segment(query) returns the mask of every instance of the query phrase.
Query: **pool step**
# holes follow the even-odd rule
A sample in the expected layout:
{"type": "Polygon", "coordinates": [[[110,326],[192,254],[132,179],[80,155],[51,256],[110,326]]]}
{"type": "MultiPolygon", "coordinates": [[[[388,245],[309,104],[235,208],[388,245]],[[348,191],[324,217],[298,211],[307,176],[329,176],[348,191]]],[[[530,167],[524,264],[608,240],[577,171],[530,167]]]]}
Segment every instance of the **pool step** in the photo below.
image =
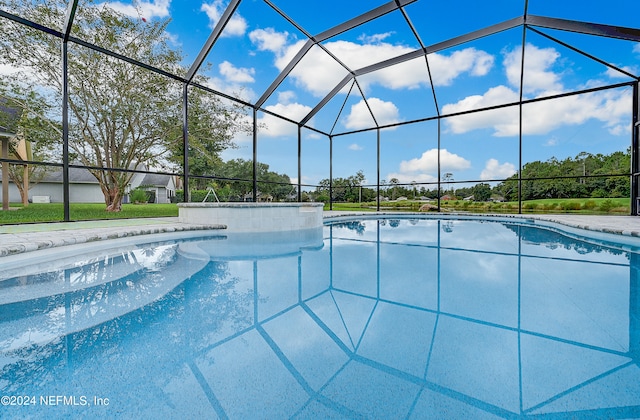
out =
{"type": "MultiPolygon", "coordinates": [[[[98,261],[85,267],[76,273],[94,273],[89,281],[63,282],[57,277],[52,281],[0,288],[0,292],[3,302],[0,306],[0,352],[9,351],[49,342],[63,336],[90,328],[131,312],[161,298],[176,287],[186,279],[200,271],[208,264],[209,258],[191,249],[187,258],[178,251],[178,247],[175,243],[172,249],[163,250],[172,254],[170,264],[152,267],[139,261],[128,266],[124,262],[114,265],[111,271],[98,261]]],[[[188,243],[179,245],[179,247],[192,248],[188,243]]]]}

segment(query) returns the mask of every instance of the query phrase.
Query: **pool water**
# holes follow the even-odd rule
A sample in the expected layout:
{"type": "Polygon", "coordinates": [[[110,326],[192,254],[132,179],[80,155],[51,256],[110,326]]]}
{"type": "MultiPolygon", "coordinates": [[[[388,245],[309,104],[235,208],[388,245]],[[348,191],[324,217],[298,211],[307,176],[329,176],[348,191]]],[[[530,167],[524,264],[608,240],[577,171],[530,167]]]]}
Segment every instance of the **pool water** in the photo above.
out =
{"type": "Polygon", "coordinates": [[[397,217],[337,221],[299,235],[219,235],[166,240],[157,235],[152,242],[60,256],[33,259],[34,266],[6,264],[0,271],[0,418],[162,418],[299,419],[408,418],[640,418],[640,250],[633,246],[566,234],[556,228],[518,219],[474,220],[397,217]]]}

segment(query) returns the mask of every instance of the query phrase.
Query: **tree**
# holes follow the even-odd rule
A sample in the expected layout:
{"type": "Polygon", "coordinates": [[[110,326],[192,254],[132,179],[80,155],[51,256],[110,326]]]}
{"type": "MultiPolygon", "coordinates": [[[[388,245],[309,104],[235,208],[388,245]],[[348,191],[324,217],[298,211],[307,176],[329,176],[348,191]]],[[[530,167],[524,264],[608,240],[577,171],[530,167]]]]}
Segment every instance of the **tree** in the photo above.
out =
{"type": "Polygon", "coordinates": [[[473,195],[475,201],[488,201],[491,197],[491,186],[486,183],[482,183],[475,185],[472,189],[473,195]]]}
{"type": "MultiPolygon", "coordinates": [[[[361,169],[356,174],[345,178],[333,178],[332,183],[331,183],[333,192],[332,201],[341,202],[357,202],[361,199],[360,192],[361,194],[360,188],[366,177],[361,169]]],[[[330,179],[324,179],[319,182],[319,185],[316,189],[316,196],[328,196],[330,183],[330,179]]],[[[362,191],[363,196],[364,195],[363,199],[371,197],[371,193],[362,191]]]]}
{"type": "MultiPolygon", "coordinates": [[[[9,142],[10,157],[17,160],[28,161],[52,161],[59,160],[59,156],[55,152],[55,140],[61,138],[61,126],[46,115],[52,114],[51,108],[44,97],[28,86],[22,86],[6,76],[0,76],[0,125],[16,135],[9,142]]],[[[9,177],[19,191],[23,204],[28,206],[28,195],[29,185],[40,181],[47,172],[47,168],[43,166],[37,166],[26,164],[9,165],[9,177]]]]}
{"type": "MultiPolygon", "coordinates": [[[[618,151],[608,155],[597,154],[595,155],[584,152],[579,153],[575,158],[568,157],[561,161],[553,157],[544,162],[538,161],[529,162],[523,166],[522,177],[522,200],[557,198],[619,197],[628,197],[630,193],[630,148],[626,152],[618,151]]],[[[518,176],[517,173],[494,188],[508,200],[513,201],[517,199],[518,176]]]]}
{"type": "MultiPolygon", "coordinates": [[[[189,114],[188,121],[189,143],[189,175],[204,176],[230,176],[225,174],[225,164],[219,156],[225,149],[237,147],[233,140],[233,136],[239,131],[251,133],[252,127],[245,115],[241,106],[233,104],[224,104],[220,98],[195,87],[189,90],[188,103],[189,114]]],[[[172,137],[173,141],[169,144],[169,153],[168,160],[179,167],[183,163],[184,149],[181,129],[175,131],[172,137]]],[[[197,189],[205,189],[209,181],[201,178],[195,178],[192,185],[197,189]]],[[[247,161],[249,170],[242,173],[252,179],[251,162],[247,161]]],[[[169,126],[180,127],[181,121],[176,121],[169,126]]],[[[200,77],[196,81],[205,82],[200,77]]]]}
{"type": "MultiPolygon", "coordinates": [[[[443,175],[443,182],[445,183],[449,183],[453,181],[454,180],[453,175],[453,173],[448,172],[443,175]]],[[[452,184],[450,191],[450,193],[453,197],[454,193],[454,188],[452,184]]],[[[447,192],[446,191],[443,187],[443,192],[447,192]]]]}
{"type": "Polygon", "coordinates": [[[391,178],[389,182],[392,186],[392,200],[394,200],[396,199],[397,187],[399,183],[399,181],[398,179],[394,177],[395,178],[391,178]]]}
{"type": "MultiPolygon", "coordinates": [[[[253,162],[248,160],[238,158],[221,163],[218,169],[218,176],[225,178],[216,180],[216,190],[222,191],[222,196],[228,200],[235,201],[242,201],[245,195],[253,191],[253,162]]],[[[269,164],[257,162],[257,178],[259,181],[258,191],[264,196],[270,195],[274,200],[284,200],[297,190],[292,186],[289,177],[285,174],[279,174],[269,170],[269,164]]]]}
{"type": "MultiPolygon", "coordinates": [[[[73,154],[97,179],[103,194],[107,211],[119,211],[125,190],[133,175],[131,171],[141,164],[150,166],[180,155],[181,113],[182,85],[165,76],[76,44],[70,44],[68,72],[70,123],[69,146],[73,154]]],[[[126,16],[105,5],[89,0],[77,12],[72,31],[74,37],[98,44],[103,48],[176,74],[185,74],[187,70],[181,67],[182,53],[171,48],[165,30],[168,20],[147,21],[126,16]]],[[[23,76],[26,81],[30,78],[51,92],[49,102],[61,104],[62,93],[60,39],[30,28],[7,21],[7,27],[3,34],[0,58],[16,67],[25,69],[23,76]]],[[[198,101],[196,92],[190,115],[195,115],[191,128],[195,127],[194,146],[219,142],[221,137],[216,135],[215,130],[231,130],[233,125],[219,126],[219,115],[235,115],[233,109],[226,108],[219,102],[203,100],[198,101]],[[199,108],[213,105],[203,113],[199,108]]],[[[12,0],[4,0],[0,5],[36,22],[49,22],[60,27],[64,21],[66,1],[50,0],[35,3],[12,0]]],[[[206,151],[212,156],[229,145],[229,136],[223,135],[224,142],[210,148],[206,151]]]]}

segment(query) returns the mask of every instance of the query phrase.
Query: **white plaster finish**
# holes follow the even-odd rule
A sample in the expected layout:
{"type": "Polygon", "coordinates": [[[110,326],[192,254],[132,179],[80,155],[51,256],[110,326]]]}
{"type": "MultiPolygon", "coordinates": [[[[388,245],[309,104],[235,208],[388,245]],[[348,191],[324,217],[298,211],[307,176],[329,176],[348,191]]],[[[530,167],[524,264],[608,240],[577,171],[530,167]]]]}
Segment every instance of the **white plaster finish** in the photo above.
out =
{"type": "Polygon", "coordinates": [[[227,232],[283,232],[317,228],[323,225],[323,203],[179,203],[179,222],[184,223],[204,224],[225,225],[227,232]]]}

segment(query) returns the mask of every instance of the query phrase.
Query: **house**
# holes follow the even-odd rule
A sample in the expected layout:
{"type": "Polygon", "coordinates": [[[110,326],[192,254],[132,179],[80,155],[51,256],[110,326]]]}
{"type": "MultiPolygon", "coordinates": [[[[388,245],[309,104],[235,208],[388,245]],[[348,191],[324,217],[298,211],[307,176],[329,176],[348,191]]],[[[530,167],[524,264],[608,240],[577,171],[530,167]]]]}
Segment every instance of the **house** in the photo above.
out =
{"type": "MultiPolygon", "coordinates": [[[[104,203],[104,196],[97,180],[86,168],[69,168],[69,187],[70,203],[104,203]]],[[[158,203],[170,203],[176,191],[176,179],[172,175],[141,173],[134,173],[130,183],[125,190],[127,194],[131,191],[137,188],[152,192],[153,202],[158,203]]],[[[52,168],[47,171],[37,183],[32,183],[29,190],[29,199],[33,202],[63,202],[63,173],[61,168],[52,168]]],[[[9,185],[9,197],[11,202],[21,202],[20,194],[15,185],[10,180],[9,185]]],[[[147,170],[146,166],[140,164],[137,170],[147,170]]],[[[129,202],[128,195],[123,200],[124,204],[129,202]]]]}
{"type": "Polygon", "coordinates": [[[132,179],[128,192],[136,188],[140,188],[150,192],[154,203],[170,203],[176,192],[176,178],[172,176],[163,174],[154,174],[150,173],[146,174],[140,174],[136,173],[132,179]]]}
{"type": "MultiPolygon", "coordinates": [[[[273,196],[269,194],[264,194],[258,190],[257,195],[257,202],[272,202],[273,200],[273,196]]],[[[244,194],[243,199],[243,201],[248,202],[252,202],[253,200],[253,192],[251,191],[248,193],[244,194]]]]}

